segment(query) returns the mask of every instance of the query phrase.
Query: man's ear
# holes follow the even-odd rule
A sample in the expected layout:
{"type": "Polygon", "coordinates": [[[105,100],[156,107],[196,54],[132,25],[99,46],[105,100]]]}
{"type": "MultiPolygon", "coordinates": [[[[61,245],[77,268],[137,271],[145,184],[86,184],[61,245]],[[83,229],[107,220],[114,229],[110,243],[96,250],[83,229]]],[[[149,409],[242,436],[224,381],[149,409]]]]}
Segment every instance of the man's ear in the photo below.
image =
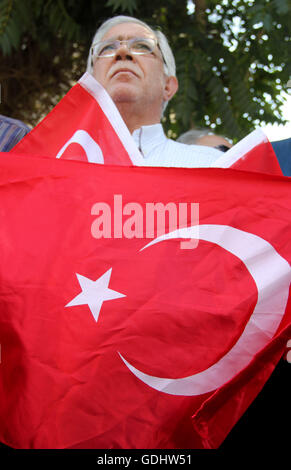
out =
{"type": "Polygon", "coordinates": [[[164,91],[164,101],[169,101],[174,95],[177,92],[178,88],[178,81],[176,77],[174,76],[166,76],[166,81],[164,91]]]}

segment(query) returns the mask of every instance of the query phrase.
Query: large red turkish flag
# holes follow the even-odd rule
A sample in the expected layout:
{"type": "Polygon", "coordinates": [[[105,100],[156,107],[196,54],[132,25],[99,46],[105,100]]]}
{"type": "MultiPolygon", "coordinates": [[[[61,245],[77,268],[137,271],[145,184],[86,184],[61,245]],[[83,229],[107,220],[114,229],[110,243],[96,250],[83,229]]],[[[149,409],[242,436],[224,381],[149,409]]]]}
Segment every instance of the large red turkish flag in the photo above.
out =
{"type": "Polygon", "coordinates": [[[290,304],[288,300],[290,280],[291,239],[290,210],[291,196],[288,178],[224,169],[172,169],[98,165],[81,162],[11,154],[0,154],[0,332],[1,354],[0,377],[0,440],[9,446],[22,448],[214,448],[218,446],[261,389],[282,354],[290,334],[290,304]],[[199,231],[187,211],[187,221],[179,231],[171,230],[167,218],[164,233],[147,237],[147,205],[158,202],[173,205],[199,203],[199,231]],[[183,249],[182,240],[200,236],[196,249],[183,249]],[[97,238],[98,231],[106,230],[106,238],[97,238]]]}

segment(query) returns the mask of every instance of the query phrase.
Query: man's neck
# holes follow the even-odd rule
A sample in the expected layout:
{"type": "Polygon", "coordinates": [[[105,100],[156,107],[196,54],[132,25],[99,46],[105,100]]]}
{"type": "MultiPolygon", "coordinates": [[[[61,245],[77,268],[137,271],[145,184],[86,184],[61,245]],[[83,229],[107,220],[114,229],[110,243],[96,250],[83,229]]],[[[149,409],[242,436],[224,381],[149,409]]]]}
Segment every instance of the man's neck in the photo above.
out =
{"type": "Polygon", "coordinates": [[[147,115],[146,112],[139,113],[133,112],[132,106],[131,106],[126,103],[118,103],[117,106],[122,118],[123,119],[131,134],[137,129],[141,128],[143,126],[152,125],[160,123],[160,116],[147,115]]]}

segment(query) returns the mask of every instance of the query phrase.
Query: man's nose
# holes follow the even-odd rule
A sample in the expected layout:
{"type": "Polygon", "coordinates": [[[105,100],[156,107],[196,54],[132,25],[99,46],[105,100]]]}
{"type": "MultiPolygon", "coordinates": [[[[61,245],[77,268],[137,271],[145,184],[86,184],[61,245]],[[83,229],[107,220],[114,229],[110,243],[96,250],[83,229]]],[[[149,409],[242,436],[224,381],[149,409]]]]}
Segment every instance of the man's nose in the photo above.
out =
{"type": "Polygon", "coordinates": [[[116,51],[115,58],[117,60],[133,60],[133,56],[129,49],[128,48],[127,44],[123,44],[125,43],[121,44],[120,45],[116,51]]]}

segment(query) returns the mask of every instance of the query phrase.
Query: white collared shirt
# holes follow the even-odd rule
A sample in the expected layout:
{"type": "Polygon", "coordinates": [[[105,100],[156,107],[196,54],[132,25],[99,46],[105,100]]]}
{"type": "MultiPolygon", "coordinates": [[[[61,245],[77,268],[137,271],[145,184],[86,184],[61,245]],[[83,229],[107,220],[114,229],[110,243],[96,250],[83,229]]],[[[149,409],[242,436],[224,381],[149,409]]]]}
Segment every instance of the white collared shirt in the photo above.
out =
{"type": "Polygon", "coordinates": [[[182,167],[186,168],[205,167],[210,167],[212,163],[222,155],[222,152],[211,147],[196,145],[190,145],[177,142],[167,138],[160,123],[148,126],[143,126],[133,132],[132,136],[144,159],[142,166],[158,167],[182,167]]]}

